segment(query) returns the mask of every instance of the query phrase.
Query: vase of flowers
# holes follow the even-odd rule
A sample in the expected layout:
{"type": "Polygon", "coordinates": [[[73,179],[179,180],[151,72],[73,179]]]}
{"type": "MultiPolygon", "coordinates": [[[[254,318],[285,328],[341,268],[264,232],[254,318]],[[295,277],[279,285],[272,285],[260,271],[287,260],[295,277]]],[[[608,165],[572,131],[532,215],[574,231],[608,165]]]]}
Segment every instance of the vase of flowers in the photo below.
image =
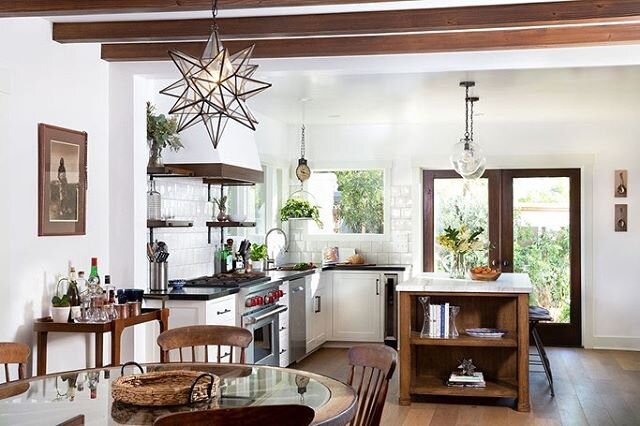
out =
{"type": "Polygon", "coordinates": [[[147,141],[149,146],[150,154],[148,163],[148,167],[163,167],[162,150],[167,147],[176,152],[183,147],[182,143],[177,133],[178,124],[176,118],[168,118],[163,114],[155,115],[155,107],[148,101],[146,105],[147,123],[147,141]]]}
{"type": "Polygon", "coordinates": [[[458,228],[446,227],[443,233],[437,236],[437,241],[439,245],[450,253],[449,272],[449,277],[460,279],[465,278],[467,270],[465,260],[465,255],[474,252],[486,249],[486,243],[479,238],[484,231],[482,227],[471,229],[466,225],[463,225],[458,228]]]}

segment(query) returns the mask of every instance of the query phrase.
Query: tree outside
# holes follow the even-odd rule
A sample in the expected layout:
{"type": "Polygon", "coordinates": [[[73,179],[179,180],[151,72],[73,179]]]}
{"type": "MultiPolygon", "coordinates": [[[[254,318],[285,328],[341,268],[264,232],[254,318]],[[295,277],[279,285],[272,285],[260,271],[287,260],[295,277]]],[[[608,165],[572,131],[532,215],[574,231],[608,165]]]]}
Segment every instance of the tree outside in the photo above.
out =
{"type": "Polygon", "coordinates": [[[382,234],[384,230],[384,172],[380,170],[350,170],[348,171],[335,171],[338,186],[334,201],[334,222],[339,233],[365,233],[382,234]]]}

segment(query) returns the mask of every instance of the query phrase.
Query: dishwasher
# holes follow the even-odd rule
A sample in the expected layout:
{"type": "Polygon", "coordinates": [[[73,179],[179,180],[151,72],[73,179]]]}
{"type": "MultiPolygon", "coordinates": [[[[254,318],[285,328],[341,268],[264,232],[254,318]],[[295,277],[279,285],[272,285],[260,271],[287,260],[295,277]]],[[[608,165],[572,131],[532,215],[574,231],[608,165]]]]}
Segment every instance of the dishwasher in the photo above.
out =
{"type": "Polygon", "coordinates": [[[306,287],[304,278],[301,278],[290,281],[289,285],[290,299],[289,315],[290,333],[290,362],[296,362],[302,359],[306,353],[306,287]]]}

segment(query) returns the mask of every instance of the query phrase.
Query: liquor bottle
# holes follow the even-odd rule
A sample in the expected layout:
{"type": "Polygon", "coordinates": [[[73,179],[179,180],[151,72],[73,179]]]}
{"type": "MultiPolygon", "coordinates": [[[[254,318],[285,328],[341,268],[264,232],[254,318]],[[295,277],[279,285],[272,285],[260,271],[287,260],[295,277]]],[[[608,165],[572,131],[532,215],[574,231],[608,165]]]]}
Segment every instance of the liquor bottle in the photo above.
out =
{"type": "Polygon", "coordinates": [[[98,272],[98,259],[94,256],[91,260],[91,268],[89,277],[87,281],[88,286],[93,293],[101,293],[100,282],[101,284],[100,278],[98,272]]]}
{"type": "Polygon", "coordinates": [[[80,306],[80,294],[78,286],[76,272],[74,267],[71,267],[69,272],[67,293],[68,299],[69,297],[70,306],[80,306]]]}

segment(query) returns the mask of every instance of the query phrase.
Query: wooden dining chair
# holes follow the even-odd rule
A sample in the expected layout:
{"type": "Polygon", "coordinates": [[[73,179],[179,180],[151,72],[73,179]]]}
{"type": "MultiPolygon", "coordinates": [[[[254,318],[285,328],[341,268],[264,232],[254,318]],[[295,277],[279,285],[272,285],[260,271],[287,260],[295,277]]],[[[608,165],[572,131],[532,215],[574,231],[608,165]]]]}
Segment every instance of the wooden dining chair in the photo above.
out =
{"type": "Polygon", "coordinates": [[[182,426],[186,425],[197,426],[309,426],[313,420],[315,413],[313,409],[305,405],[278,405],[255,406],[187,412],[167,414],[155,419],[154,426],[182,426]]]}
{"type": "Polygon", "coordinates": [[[350,371],[347,383],[354,388],[357,394],[357,411],[351,425],[356,426],[378,426],[380,423],[390,380],[395,370],[397,362],[397,352],[388,346],[380,345],[361,345],[352,347],[348,353],[350,371]]]}
{"type": "Polygon", "coordinates": [[[26,366],[31,351],[30,350],[29,346],[21,343],[7,342],[0,342],[0,364],[4,364],[5,382],[11,382],[9,364],[18,364],[18,379],[24,379],[26,376],[26,366]]]}
{"type": "Polygon", "coordinates": [[[169,351],[178,349],[181,363],[184,361],[183,349],[190,348],[191,356],[191,362],[199,362],[196,358],[196,348],[204,347],[204,360],[200,362],[208,362],[209,356],[209,346],[217,347],[217,362],[221,363],[227,356],[229,364],[234,362],[234,348],[238,348],[240,352],[239,360],[235,361],[241,364],[245,362],[245,351],[252,340],[252,333],[244,328],[231,326],[209,325],[199,325],[176,328],[165,331],[158,336],[157,341],[164,355],[164,359],[169,360],[169,351]],[[223,353],[225,346],[229,348],[228,352],[223,353]]]}

